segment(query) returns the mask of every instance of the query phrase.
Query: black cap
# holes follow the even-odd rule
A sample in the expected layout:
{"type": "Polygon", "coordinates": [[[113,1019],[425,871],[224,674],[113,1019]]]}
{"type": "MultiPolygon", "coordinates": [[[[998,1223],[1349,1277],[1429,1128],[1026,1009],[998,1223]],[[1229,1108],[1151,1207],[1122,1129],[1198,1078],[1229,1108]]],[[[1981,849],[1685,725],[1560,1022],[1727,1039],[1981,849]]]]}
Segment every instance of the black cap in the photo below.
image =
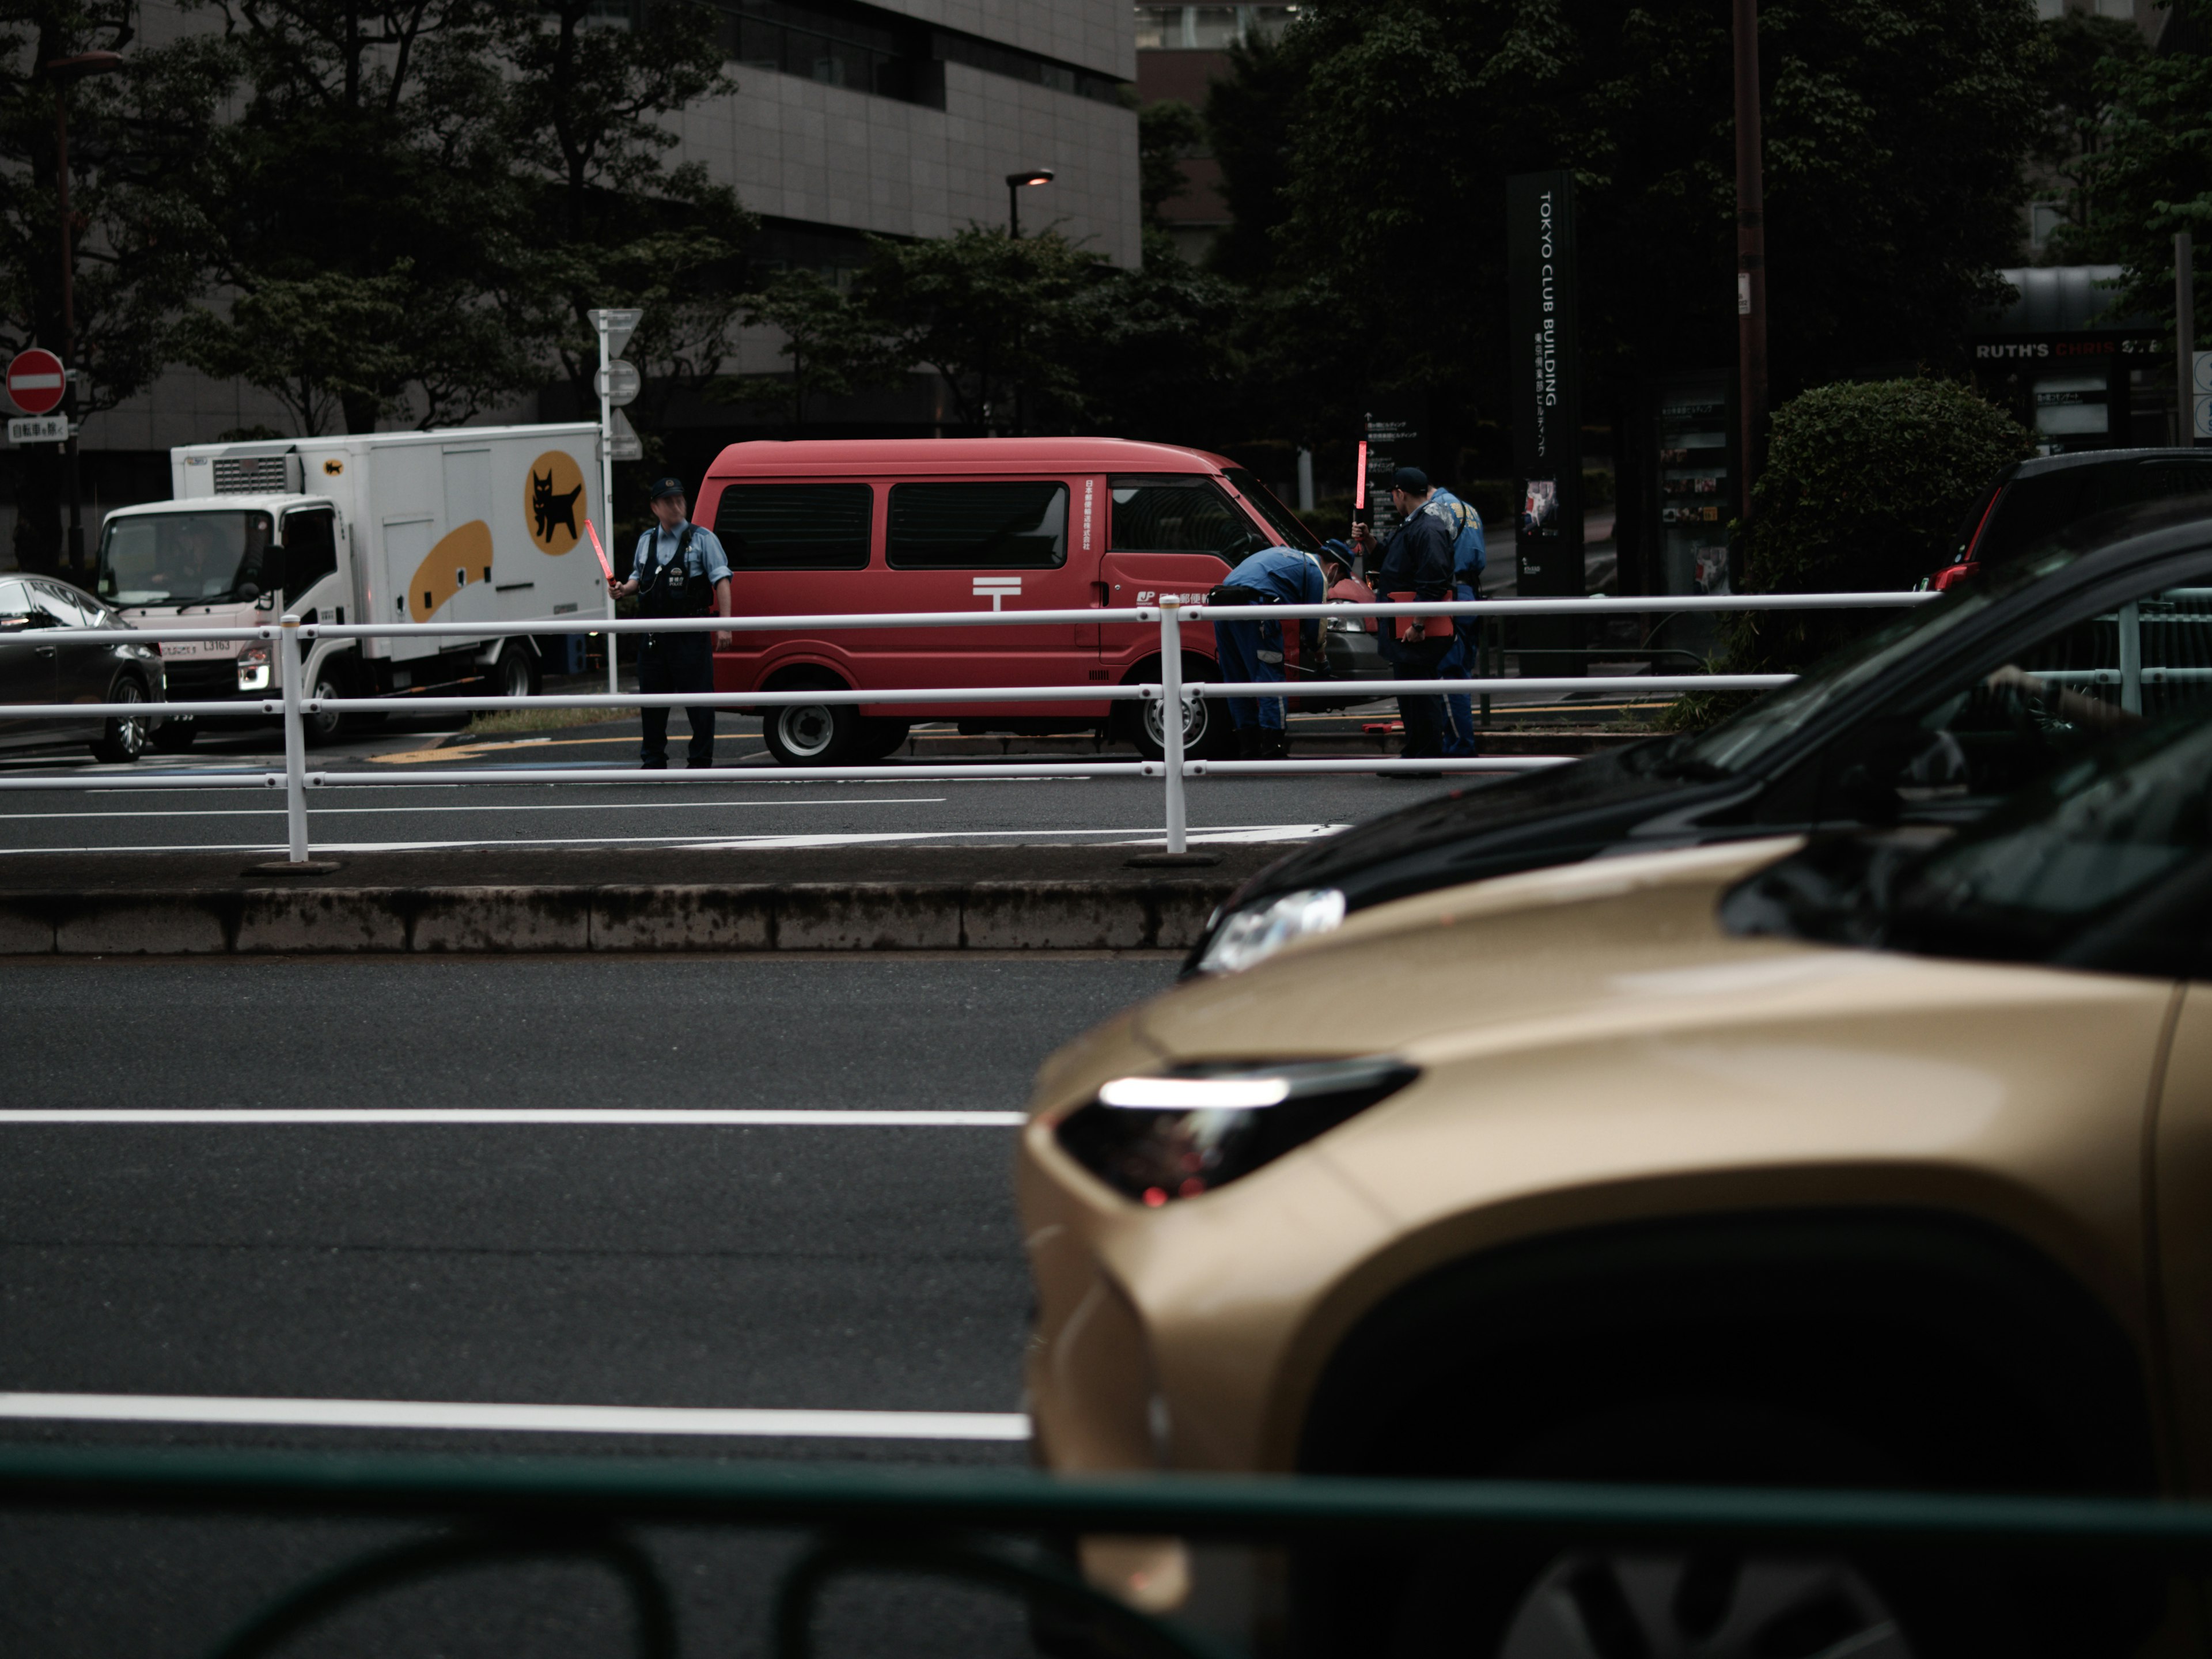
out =
{"type": "Polygon", "coordinates": [[[1392,476],[1391,489],[1415,495],[1425,494],[1430,489],[1430,482],[1425,471],[1416,467],[1407,466],[1397,468],[1392,476]]]}
{"type": "Polygon", "coordinates": [[[649,500],[655,501],[671,495],[688,496],[688,490],[681,479],[672,477],[665,477],[654,482],[649,488],[649,500]]]}

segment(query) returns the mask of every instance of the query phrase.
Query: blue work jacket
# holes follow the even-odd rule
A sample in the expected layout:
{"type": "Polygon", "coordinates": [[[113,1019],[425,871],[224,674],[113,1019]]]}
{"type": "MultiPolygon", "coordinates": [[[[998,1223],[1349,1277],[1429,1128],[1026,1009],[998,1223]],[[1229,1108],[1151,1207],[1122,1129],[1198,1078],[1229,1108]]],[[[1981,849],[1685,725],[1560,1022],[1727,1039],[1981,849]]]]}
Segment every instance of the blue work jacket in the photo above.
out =
{"type": "Polygon", "coordinates": [[[1478,511],[1448,490],[1438,486],[1421,511],[1438,517],[1453,539],[1455,581],[1480,592],[1480,578],[1487,562],[1484,527],[1478,511]]]}

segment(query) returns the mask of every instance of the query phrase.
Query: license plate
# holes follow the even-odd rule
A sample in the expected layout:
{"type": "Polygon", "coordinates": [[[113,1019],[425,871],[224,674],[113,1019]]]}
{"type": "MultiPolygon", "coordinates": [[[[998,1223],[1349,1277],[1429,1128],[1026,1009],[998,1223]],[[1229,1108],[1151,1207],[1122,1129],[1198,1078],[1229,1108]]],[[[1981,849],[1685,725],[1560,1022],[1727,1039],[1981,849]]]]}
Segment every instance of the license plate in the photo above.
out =
{"type": "Polygon", "coordinates": [[[235,655],[240,648],[236,641],[172,641],[161,643],[160,653],[164,659],[222,658],[235,655]]]}

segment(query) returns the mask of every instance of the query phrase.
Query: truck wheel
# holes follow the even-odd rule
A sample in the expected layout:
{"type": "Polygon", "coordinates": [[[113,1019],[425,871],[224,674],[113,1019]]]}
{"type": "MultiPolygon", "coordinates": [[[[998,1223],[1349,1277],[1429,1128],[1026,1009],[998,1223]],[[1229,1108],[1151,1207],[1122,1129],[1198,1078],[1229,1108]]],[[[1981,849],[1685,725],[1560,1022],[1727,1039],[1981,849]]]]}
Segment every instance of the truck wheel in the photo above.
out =
{"type": "MultiPolygon", "coordinates": [[[[133,763],[143,754],[149,744],[150,722],[145,716],[130,715],[108,719],[102,735],[90,744],[93,754],[104,762],[133,763]]],[[[123,678],[110,690],[109,700],[118,704],[141,704],[147,701],[143,688],[134,679],[123,678]]]]}
{"type": "Polygon", "coordinates": [[[763,734],[768,748],[780,763],[788,766],[813,767],[837,764],[853,757],[859,740],[860,720],[852,706],[803,702],[763,710],[763,734]]]}
{"type": "Polygon", "coordinates": [[[195,743],[198,730],[196,717],[185,716],[163,719],[155,724],[149,739],[151,747],[157,751],[167,754],[183,753],[190,750],[195,743]]]}
{"type": "Polygon", "coordinates": [[[490,677],[494,695],[504,697],[526,697],[537,695],[538,688],[536,661],[528,648],[516,641],[507,647],[491,670],[490,677]]]}
{"type": "MultiPolygon", "coordinates": [[[[306,743],[311,747],[325,745],[337,740],[347,727],[346,717],[339,712],[326,709],[301,714],[302,732],[306,743]]],[[[350,678],[333,659],[328,659],[314,671],[313,685],[308,694],[312,698],[327,700],[348,696],[350,678]]]]}

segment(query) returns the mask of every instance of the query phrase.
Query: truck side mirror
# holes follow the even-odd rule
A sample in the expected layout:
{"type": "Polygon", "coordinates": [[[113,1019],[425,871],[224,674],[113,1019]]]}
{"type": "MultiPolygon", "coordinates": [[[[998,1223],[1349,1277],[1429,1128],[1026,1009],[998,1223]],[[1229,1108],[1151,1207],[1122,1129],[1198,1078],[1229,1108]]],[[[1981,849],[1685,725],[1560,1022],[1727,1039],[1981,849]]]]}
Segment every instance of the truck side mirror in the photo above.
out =
{"type": "Polygon", "coordinates": [[[242,600],[252,602],[259,599],[261,591],[256,583],[249,580],[240,583],[237,591],[239,598],[242,600]]]}

